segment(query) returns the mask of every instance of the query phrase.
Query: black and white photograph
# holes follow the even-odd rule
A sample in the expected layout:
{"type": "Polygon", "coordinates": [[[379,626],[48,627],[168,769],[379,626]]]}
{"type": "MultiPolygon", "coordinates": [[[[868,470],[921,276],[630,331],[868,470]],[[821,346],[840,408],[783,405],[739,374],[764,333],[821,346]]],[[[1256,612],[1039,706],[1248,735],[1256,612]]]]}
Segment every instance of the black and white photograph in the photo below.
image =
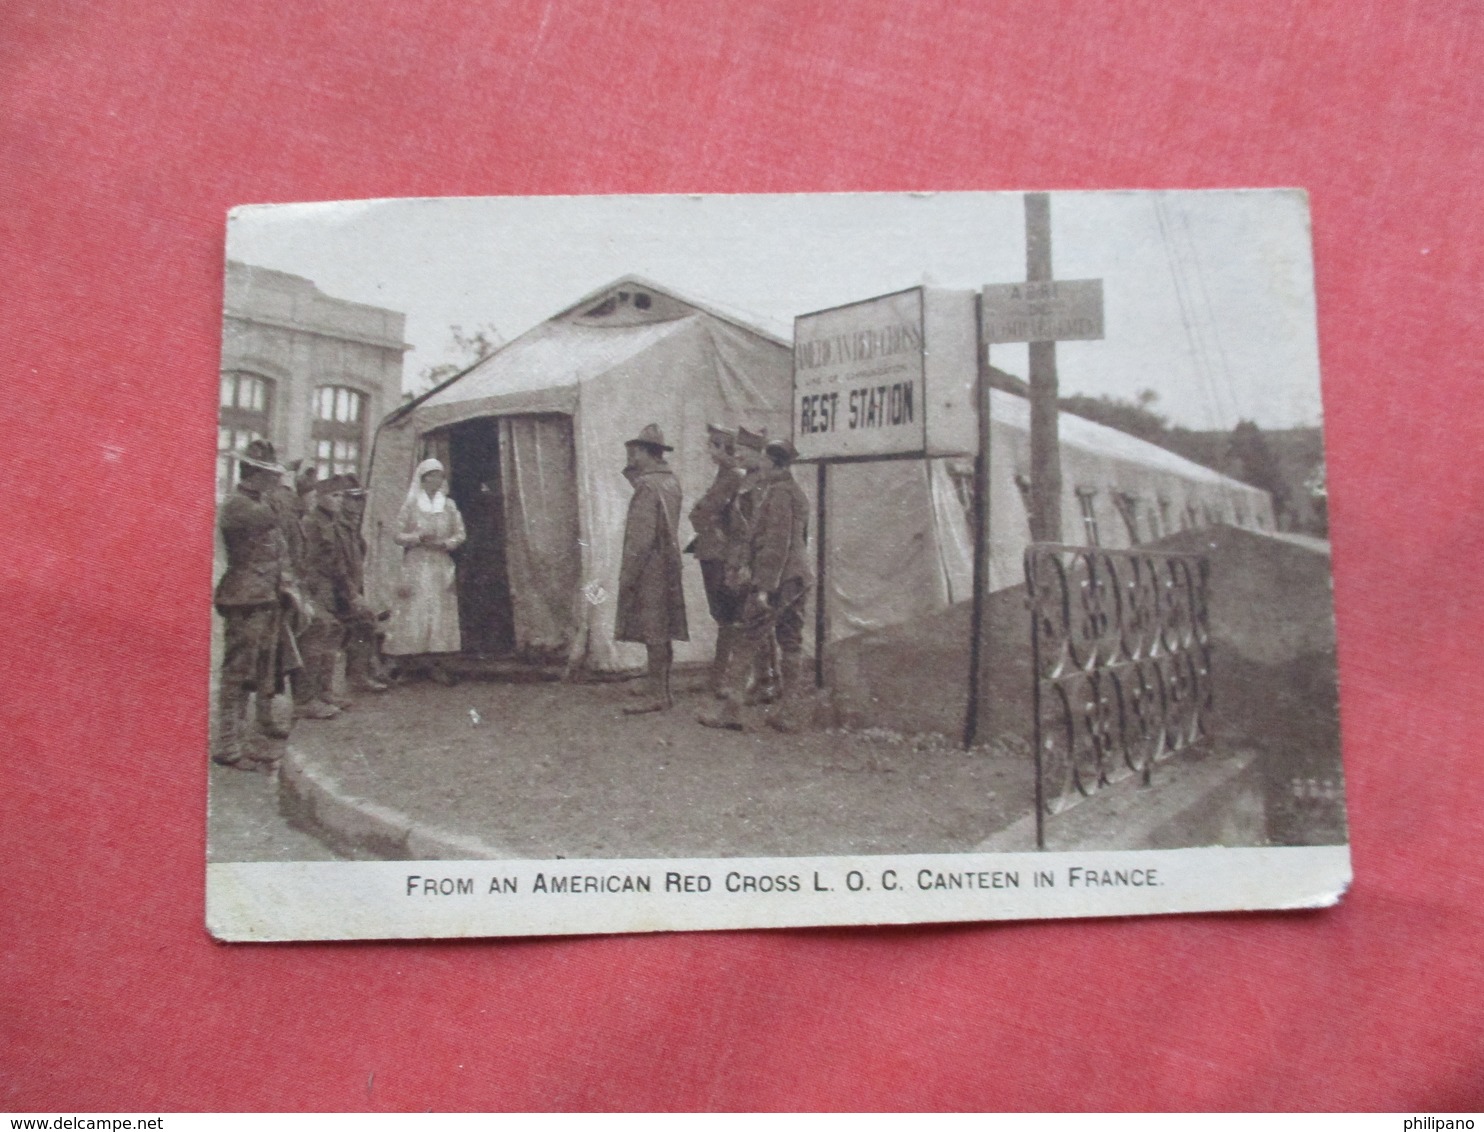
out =
{"type": "Polygon", "coordinates": [[[1350,879],[1336,675],[1318,342],[1307,195],[1297,189],[1250,190],[467,198],[243,205],[227,219],[211,619],[207,925],[222,940],[486,936],[1092,916],[1320,906],[1338,901],[1350,879]]]}

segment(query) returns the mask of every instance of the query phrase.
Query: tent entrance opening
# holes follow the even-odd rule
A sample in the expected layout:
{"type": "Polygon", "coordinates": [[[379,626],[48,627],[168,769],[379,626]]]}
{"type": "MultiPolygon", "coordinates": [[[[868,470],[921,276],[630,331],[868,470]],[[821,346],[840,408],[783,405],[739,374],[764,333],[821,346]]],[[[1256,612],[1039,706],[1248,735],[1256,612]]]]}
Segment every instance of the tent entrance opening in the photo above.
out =
{"type": "Polygon", "coordinates": [[[515,653],[515,627],[505,549],[506,545],[498,422],[496,418],[482,418],[454,426],[449,433],[450,492],[464,519],[468,539],[458,554],[457,589],[463,652],[477,656],[506,657],[515,653]]]}
{"type": "Polygon", "coordinates": [[[464,518],[468,538],[458,557],[458,595],[463,648],[466,654],[537,664],[565,663],[578,637],[581,609],[576,463],[572,418],[563,414],[524,414],[471,419],[448,429],[450,491],[464,518]]]}

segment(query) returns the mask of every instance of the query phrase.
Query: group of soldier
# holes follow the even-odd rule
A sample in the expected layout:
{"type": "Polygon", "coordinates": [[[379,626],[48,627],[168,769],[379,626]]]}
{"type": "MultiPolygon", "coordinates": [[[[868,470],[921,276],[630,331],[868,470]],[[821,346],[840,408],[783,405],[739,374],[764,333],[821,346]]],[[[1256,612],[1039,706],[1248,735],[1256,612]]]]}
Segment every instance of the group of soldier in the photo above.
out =
{"type": "MultiPolygon", "coordinates": [[[[708,425],[708,453],[717,470],[714,480],[689,514],[696,538],[685,548],[700,564],[710,614],[718,627],[711,686],[721,703],[716,711],[699,716],[705,726],[742,731],[747,703],[770,702],[767,724],[786,733],[800,729],[806,701],[802,656],[805,604],[813,577],[807,549],[809,505],[790,469],[798,454],[789,439],[769,439],[765,431],[708,425]]],[[[648,652],[646,699],[624,710],[633,715],[672,709],[671,682],[672,640],[688,640],[677,532],[682,490],[664,458],[671,449],[656,425],[649,425],[625,445],[629,463],[624,470],[634,489],[627,514],[615,638],[645,644],[648,652]]]]}
{"type": "MultiPolygon", "coordinates": [[[[216,698],[212,758],[220,765],[251,771],[271,771],[279,751],[261,738],[285,739],[295,719],[335,719],[352,701],[336,695],[333,678],[338,655],[344,650],[347,691],[382,692],[389,687],[378,649],[379,618],[364,597],[365,542],[361,530],[366,494],[353,474],[319,478],[279,464],[272,443],[257,439],[236,456],[239,484],[220,506],[218,521],[228,560],[213,599],[224,626],[224,649],[216,698]],[[286,718],[274,710],[278,696],[291,693],[293,706],[286,718]]],[[[798,730],[805,699],[802,670],[804,611],[812,576],[807,549],[809,504],[789,469],[798,454],[788,439],[769,440],[766,431],[708,425],[708,451],[717,475],[689,514],[696,538],[685,549],[698,560],[718,639],[710,686],[721,703],[699,721],[709,727],[744,730],[744,706],[766,702],[768,724],[782,731],[798,730]]],[[[689,640],[678,535],[682,492],[665,458],[672,448],[652,423],[626,444],[625,475],[634,489],[625,522],[615,637],[645,644],[649,656],[642,700],[623,710],[635,716],[672,709],[673,640],[689,640]]]]}
{"type": "Polygon", "coordinates": [[[353,474],[318,479],[311,467],[285,482],[297,469],[279,464],[271,442],[255,439],[236,458],[240,483],[220,505],[218,521],[228,562],[215,590],[214,603],[224,625],[224,648],[216,699],[212,758],[218,764],[248,771],[269,771],[279,756],[258,738],[284,739],[295,719],[332,719],[352,702],[334,693],[333,676],[338,654],[345,650],[347,687],[368,693],[387,690],[377,648],[378,619],[363,595],[365,544],[360,528],[366,494],[353,474]],[[294,707],[286,720],[274,712],[275,698],[291,692],[294,707]]]}

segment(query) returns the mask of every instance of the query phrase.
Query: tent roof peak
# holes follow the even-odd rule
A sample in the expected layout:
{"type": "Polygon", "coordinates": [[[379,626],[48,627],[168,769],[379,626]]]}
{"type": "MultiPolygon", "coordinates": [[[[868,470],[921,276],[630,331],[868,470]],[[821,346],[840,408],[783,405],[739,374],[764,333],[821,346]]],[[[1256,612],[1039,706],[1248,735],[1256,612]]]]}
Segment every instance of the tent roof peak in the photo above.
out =
{"type": "Polygon", "coordinates": [[[546,320],[574,322],[589,325],[600,325],[598,309],[627,292],[627,301],[651,302],[647,309],[655,312],[643,321],[655,321],[681,317],[692,312],[701,312],[792,350],[792,329],[770,325],[766,316],[736,308],[709,298],[700,298],[632,273],[622,276],[590,292],[546,320]],[[689,308],[682,312],[677,307],[689,308]]]}

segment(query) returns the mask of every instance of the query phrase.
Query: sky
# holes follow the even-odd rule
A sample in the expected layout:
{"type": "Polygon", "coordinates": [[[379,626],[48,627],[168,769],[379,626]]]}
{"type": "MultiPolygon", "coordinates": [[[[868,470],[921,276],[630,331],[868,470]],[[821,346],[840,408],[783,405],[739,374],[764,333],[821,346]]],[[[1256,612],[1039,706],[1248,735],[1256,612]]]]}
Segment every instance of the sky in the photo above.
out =
{"type": "MultiPolygon", "coordinates": [[[[327,295],[390,308],[407,314],[404,385],[430,366],[456,360],[449,327],[492,326],[508,340],[622,276],[635,274],[686,297],[716,303],[788,338],[794,316],[923,284],[964,290],[1025,279],[1024,204],[1020,193],[454,198],[248,206],[234,211],[228,223],[227,257],[308,277],[327,295]]],[[[1228,429],[1244,418],[1268,428],[1319,425],[1321,415],[1307,200],[1296,190],[1052,193],[1053,274],[1060,279],[1103,279],[1105,339],[1057,345],[1060,392],[1131,399],[1147,388],[1156,391],[1155,409],[1179,426],[1228,429]]],[[[993,365],[1026,377],[1027,348],[1009,343],[989,348],[993,365]]]]}

